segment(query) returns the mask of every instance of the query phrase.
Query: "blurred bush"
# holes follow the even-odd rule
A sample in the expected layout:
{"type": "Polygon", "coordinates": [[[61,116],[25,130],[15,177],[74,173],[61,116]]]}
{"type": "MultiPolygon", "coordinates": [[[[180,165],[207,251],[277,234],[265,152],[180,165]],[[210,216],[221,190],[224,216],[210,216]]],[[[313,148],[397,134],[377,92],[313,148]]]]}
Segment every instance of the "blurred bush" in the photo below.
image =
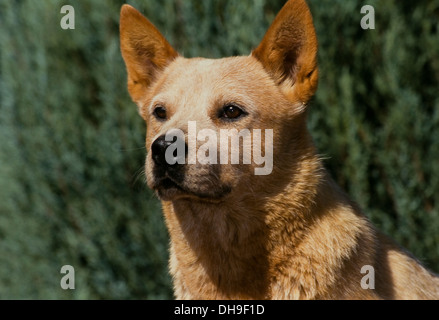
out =
{"type": "MultiPolygon", "coordinates": [[[[145,127],[126,91],[126,74],[120,54],[118,35],[119,10],[124,1],[69,1],[75,9],[76,30],[62,30],[60,9],[67,2],[54,0],[40,1],[0,1],[0,299],[159,299],[172,298],[171,281],[167,271],[168,237],[158,202],[145,185],[143,174],[145,127]],[[76,290],[65,291],[60,288],[61,267],[68,264],[75,267],[76,290]]],[[[369,1],[330,1],[312,0],[310,4],[320,43],[321,78],[319,91],[310,108],[309,126],[327,166],[341,186],[358,202],[377,226],[411,251],[435,271],[439,271],[439,43],[439,0],[403,2],[393,0],[369,1]],[[362,30],[360,9],[365,4],[374,5],[376,12],[376,30],[362,30]]],[[[214,58],[233,55],[246,55],[258,44],[273,18],[283,4],[283,0],[228,1],[224,0],[138,0],[129,2],[151,19],[177,49],[187,57],[202,56],[214,58]]]]}

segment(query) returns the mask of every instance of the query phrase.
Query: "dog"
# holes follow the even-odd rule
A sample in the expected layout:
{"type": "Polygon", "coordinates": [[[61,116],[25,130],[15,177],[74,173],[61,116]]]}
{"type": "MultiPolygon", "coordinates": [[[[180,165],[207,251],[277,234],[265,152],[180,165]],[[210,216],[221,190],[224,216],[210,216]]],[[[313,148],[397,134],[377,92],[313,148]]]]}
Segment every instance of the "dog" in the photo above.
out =
{"type": "MultiPolygon", "coordinates": [[[[248,56],[219,59],[185,58],[179,55],[152,23],[130,5],[124,5],[121,10],[120,31],[121,50],[128,72],[128,90],[147,126],[146,146],[148,153],[145,166],[148,186],[156,192],[162,203],[166,224],[170,234],[170,270],[173,280],[176,299],[413,299],[439,299],[439,278],[425,268],[412,256],[375,228],[361,211],[335,183],[324,168],[306,126],[307,105],[318,87],[317,40],[310,10],[304,0],[289,0],[280,11],[258,47],[248,56]],[[194,124],[198,129],[214,131],[226,130],[236,138],[238,130],[271,130],[273,140],[267,134],[258,144],[264,148],[267,162],[272,158],[272,168],[264,174],[255,174],[261,163],[216,163],[212,161],[190,161],[189,154],[194,154],[194,124]],[[169,138],[168,133],[173,130],[180,132],[169,138]]],[[[211,138],[199,155],[214,153],[218,142],[211,138]]],[[[245,141],[245,135],[238,135],[238,141],[245,141]]],[[[233,152],[225,148],[227,156],[233,152]]],[[[242,154],[235,159],[243,160],[242,154]]]]}

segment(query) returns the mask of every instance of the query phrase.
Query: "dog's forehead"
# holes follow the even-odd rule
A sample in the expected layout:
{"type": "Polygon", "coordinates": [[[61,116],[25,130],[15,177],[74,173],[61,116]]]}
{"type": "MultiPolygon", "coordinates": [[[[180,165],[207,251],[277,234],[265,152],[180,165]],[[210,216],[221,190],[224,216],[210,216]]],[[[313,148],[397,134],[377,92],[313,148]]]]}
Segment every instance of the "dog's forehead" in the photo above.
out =
{"type": "Polygon", "coordinates": [[[175,93],[177,91],[191,93],[221,90],[223,92],[228,89],[233,90],[241,90],[256,86],[266,87],[270,80],[262,65],[254,58],[250,57],[234,57],[219,59],[194,58],[188,59],[181,57],[177,59],[167,68],[162,81],[161,91],[171,91],[175,93]]]}

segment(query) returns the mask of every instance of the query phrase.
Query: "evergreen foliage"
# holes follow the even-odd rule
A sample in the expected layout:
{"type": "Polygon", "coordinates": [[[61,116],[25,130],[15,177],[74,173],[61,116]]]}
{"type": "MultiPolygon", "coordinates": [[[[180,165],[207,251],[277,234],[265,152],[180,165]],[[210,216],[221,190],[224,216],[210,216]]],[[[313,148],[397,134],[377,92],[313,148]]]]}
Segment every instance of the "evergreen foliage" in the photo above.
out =
{"type": "MultiPolygon", "coordinates": [[[[158,201],[144,183],[143,165],[146,151],[144,147],[145,127],[126,91],[126,71],[120,54],[118,25],[120,8],[124,1],[2,0],[0,7],[0,299],[156,299],[173,298],[167,266],[168,237],[158,201]],[[62,265],[75,266],[76,290],[62,290],[59,285],[62,265]],[[76,30],[64,30],[60,28],[61,6],[71,4],[75,8],[76,30]]],[[[310,0],[310,4],[320,43],[320,87],[309,111],[309,126],[327,167],[338,182],[360,205],[377,226],[411,251],[432,269],[439,273],[439,0],[405,1],[388,0],[350,1],[310,0]],[[362,30],[360,8],[365,4],[374,5],[376,13],[376,30],[362,30]]],[[[152,20],[178,51],[188,57],[201,56],[215,58],[234,55],[247,55],[259,42],[284,0],[235,1],[231,0],[134,0],[129,2],[152,20]]]]}

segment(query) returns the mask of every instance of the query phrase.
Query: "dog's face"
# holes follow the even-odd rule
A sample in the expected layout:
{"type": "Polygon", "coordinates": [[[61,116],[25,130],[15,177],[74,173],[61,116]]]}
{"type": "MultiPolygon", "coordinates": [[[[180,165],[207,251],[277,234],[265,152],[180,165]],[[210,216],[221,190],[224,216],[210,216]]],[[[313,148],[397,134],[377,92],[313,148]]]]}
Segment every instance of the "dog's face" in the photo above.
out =
{"type": "MultiPolygon", "coordinates": [[[[267,176],[276,175],[282,165],[291,161],[291,150],[299,147],[301,135],[306,129],[303,116],[306,104],[315,91],[317,84],[316,45],[315,35],[310,15],[292,16],[286,21],[278,18],[273,24],[260,46],[249,57],[236,57],[214,60],[198,58],[188,59],[179,56],[152,24],[132,7],[124,5],[121,15],[121,47],[128,71],[128,85],[131,96],[138,106],[140,114],[147,124],[146,148],[148,152],[146,167],[148,185],[157,192],[162,200],[192,199],[201,201],[216,202],[232,197],[241,197],[245,189],[251,192],[267,183],[267,176]]],[[[280,13],[287,16],[297,9],[295,1],[290,1],[280,13]]]]}
{"type": "MultiPolygon", "coordinates": [[[[173,199],[177,197],[194,197],[214,201],[222,199],[238,188],[241,183],[247,181],[254,173],[255,163],[244,165],[241,160],[238,164],[231,164],[231,156],[227,164],[221,161],[221,132],[229,131],[235,136],[245,128],[251,133],[254,129],[266,128],[268,123],[274,122],[270,119],[276,113],[264,112],[263,109],[269,110],[271,106],[267,101],[282,97],[261,100],[261,96],[268,98],[276,94],[274,83],[255,59],[241,57],[218,60],[198,59],[186,59],[179,57],[172,62],[152,86],[152,95],[141,108],[141,113],[147,124],[147,147],[149,151],[146,166],[147,179],[150,187],[157,191],[162,199],[173,199]],[[166,134],[177,128],[185,135],[181,137],[182,145],[187,146],[182,164],[170,165],[166,158],[167,148],[173,140],[166,142],[166,134]],[[212,147],[212,161],[205,163],[199,159],[200,149],[203,145],[212,147]],[[199,133],[206,129],[215,134],[215,138],[199,139],[199,133]],[[189,146],[194,144],[197,139],[197,147],[191,151],[199,158],[189,164],[190,153],[189,146]],[[190,125],[195,134],[191,134],[190,125]]],[[[227,157],[231,152],[231,146],[226,152],[227,157]]],[[[239,159],[243,159],[242,151],[239,159]]]]}

